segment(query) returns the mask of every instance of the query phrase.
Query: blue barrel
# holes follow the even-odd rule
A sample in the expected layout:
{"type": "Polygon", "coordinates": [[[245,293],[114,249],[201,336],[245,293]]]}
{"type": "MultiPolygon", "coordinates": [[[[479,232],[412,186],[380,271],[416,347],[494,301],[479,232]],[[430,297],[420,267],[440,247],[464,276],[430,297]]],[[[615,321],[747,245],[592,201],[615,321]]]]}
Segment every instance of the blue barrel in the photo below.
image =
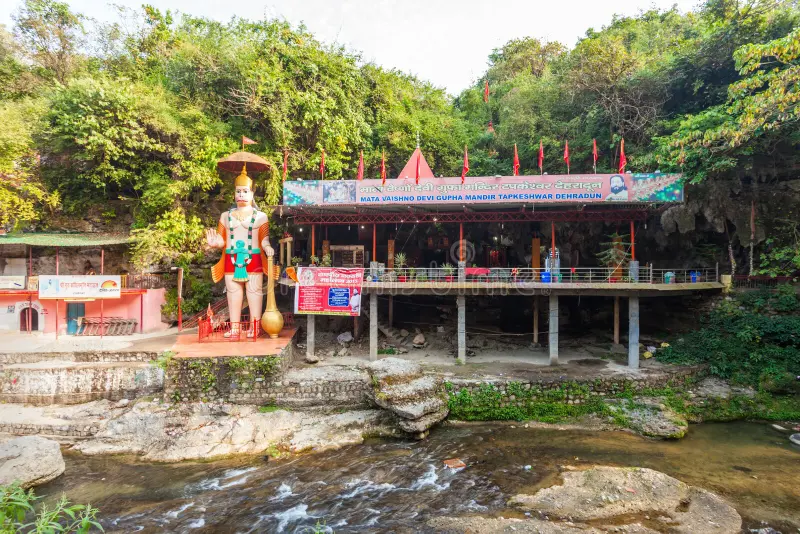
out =
{"type": "Polygon", "coordinates": [[[551,273],[549,272],[544,272],[541,274],[542,282],[545,283],[550,283],[551,281],[551,273]]]}
{"type": "Polygon", "coordinates": [[[690,274],[692,283],[696,283],[698,278],[698,272],[694,271],[693,270],[690,274]]]}

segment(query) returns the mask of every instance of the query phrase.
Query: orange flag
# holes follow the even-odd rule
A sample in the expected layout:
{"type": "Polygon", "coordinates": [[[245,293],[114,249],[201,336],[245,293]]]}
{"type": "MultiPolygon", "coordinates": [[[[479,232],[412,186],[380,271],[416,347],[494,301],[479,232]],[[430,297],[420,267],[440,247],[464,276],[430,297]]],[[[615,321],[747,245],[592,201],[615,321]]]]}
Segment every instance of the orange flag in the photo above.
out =
{"type": "Polygon", "coordinates": [[[465,144],[464,157],[462,170],[461,181],[462,185],[463,185],[465,181],[465,177],[469,170],[468,154],[467,147],[465,144]]]}
{"type": "Polygon", "coordinates": [[[569,150],[568,144],[568,141],[565,141],[565,146],[563,158],[567,166],[567,172],[569,175],[570,171],[569,150]]]}
{"type": "Polygon", "coordinates": [[[619,173],[623,173],[625,168],[627,164],[627,159],[624,150],[624,138],[621,139],[620,148],[619,173]]]}
{"type": "Polygon", "coordinates": [[[242,136],[242,143],[243,147],[246,145],[250,145],[257,144],[257,142],[245,136],[242,136]]]}
{"type": "Polygon", "coordinates": [[[380,177],[382,181],[382,186],[385,185],[386,179],[386,174],[385,155],[385,151],[383,151],[382,154],[381,164],[380,171],[380,177]]]}
{"type": "Polygon", "coordinates": [[[325,152],[323,148],[321,151],[321,158],[319,170],[320,170],[321,179],[324,180],[325,164],[325,152]]]}
{"type": "Polygon", "coordinates": [[[360,157],[357,172],[357,180],[363,180],[364,176],[364,166],[363,151],[360,152],[360,157]]]}
{"type": "Polygon", "coordinates": [[[514,144],[514,150],[513,171],[513,175],[518,177],[519,173],[520,163],[517,150],[517,146],[518,145],[514,144]]]}
{"type": "Polygon", "coordinates": [[[489,99],[489,88],[488,77],[485,81],[485,85],[483,98],[485,103],[488,103],[489,99]]]}
{"type": "Polygon", "coordinates": [[[596,139],[593,139],[593,147],[592,151],[593,159],[593,168],[595,175],[596,173],[596,166],[598,158],[598,153],[596,139]]]}
{"type": "Polygon", "coordinates": [[[283,181],[286,181],[287,176],[288,172],[288,149],[284,149],[283,168],[283,181]]]}

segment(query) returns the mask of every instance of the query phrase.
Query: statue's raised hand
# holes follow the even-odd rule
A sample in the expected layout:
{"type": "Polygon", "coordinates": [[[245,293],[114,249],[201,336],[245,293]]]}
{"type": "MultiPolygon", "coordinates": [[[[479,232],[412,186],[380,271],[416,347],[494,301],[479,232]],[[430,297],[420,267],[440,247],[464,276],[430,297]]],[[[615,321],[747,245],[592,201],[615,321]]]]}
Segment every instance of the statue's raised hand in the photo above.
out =
{"type": "Polygon", "coordinates": [[[224,248],[225,244],[224,239],[215,229],[206,229],[206,237],[208,245],[213,248],[224,248]]]}

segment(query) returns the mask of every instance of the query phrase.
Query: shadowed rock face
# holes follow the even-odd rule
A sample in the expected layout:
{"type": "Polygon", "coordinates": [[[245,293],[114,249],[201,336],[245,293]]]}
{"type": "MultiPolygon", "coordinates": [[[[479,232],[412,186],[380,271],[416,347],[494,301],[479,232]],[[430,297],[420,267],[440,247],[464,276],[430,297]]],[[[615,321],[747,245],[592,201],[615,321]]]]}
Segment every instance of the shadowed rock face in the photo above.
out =
{"type": "Polygon", "coordinates": [[[529,532],[548,534],[623,532],[632,533],[674,533],[733,534],[741,532],[742,520],[736,510],[719,497],[705,490],[688,485],[657,471],[641,468],[622,468],[598,466],[585,470],[570,470],[562,473],[563,484],[540,490],[534,495],[515,495],[508,504],[530,514],[536,519],[439,518],[428,524],[439,532],[469,531],[474,533],[529,532]]]}
{"type": "Polygon", "coordinates": [[[0,445],[0,485],[6,485],[17,481],[25,489],[51,481],[63,473],[65,469],[65,465],[61,452],[59,444],[55,441],[36,436],[26,436],[10,440],[0,445]]]}
{"type": "Polygon", "coordinates": [[[373,387],[371,397],[374,403],[397,416],[399,427],[405,432],[424,437],[430,428],[447,417],[449,413],[446,394],[441,377],[423,374],[421,366],[417,363],[395,358],[387,358],[369,364],[367,368],[373,387]]]}

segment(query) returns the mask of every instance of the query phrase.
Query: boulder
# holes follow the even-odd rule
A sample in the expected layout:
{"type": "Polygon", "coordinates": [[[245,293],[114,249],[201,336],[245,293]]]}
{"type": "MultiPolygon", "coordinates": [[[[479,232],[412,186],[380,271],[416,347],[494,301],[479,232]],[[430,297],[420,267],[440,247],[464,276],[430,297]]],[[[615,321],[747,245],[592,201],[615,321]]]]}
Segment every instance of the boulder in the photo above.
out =
{"type": "Polygon", "coordinates": [[[796,445],[800,446],[800,433],[796,433],[789,436],[789,441],[795,445],[796,445]]]}
{"type": "Polygon", "coordinates": [[[423,348],[426,342],[425,336],[421,333],[417,333],[419,334],[416,334],[412,341],[413,346],[416,348],[423,348]]]}
{"type": "Polygon", "coordinates": [[[353,337],[352,333],[348,331],[345,331],[337,336],[337,341],[341,344],[347,344],[352,342],[354,338],[353,337]]]}
{"type": "Polygon", "coordinates": [[[422,376],[422,367],[417,363],[402,359],[389,357],[370,363],[365,367],[372,378],[380,382],[390,380],[395,383],[414,379],[422,376]]]}
{"type": "Polygon", "coordinates": [[[401,329],[400,332],[400,336],[402,337],[406,337],[410,335],[409,331],[405,329],[401,329]]]}
{"type": "Polygon", "coordinates": [[[10,440],[0,444],[0,485],[7,485],[17,481],[25,489],[51,481],[63,473],[65,469],[65,465],[59,444],[55,441],[37,436],[25,436],[10,440]]]}
{"type": "MultiPolygon", "coordinates": [[[[307,354],[304,361],[307,363],[314,364],[318,363],[321,359],[315,354],[307,354]]],[[[333,357],[333,354],[329,355],[333,357]]]]}
{"type": "Polygon", "coordinates": [[[646,531],[683,533],[726,534],[740,533],[742,526],[742,519],[733,507],[717,496],[705,490],[688,485],[663,473],[645,468],[625,468],[597,466],[584,470],[569,470],[561,473],[563,484],[542,489],[533,495],[515,495],[508,504],[524,511],[556,518],[568,518],[572,521],[589,523],[603,532],[610,531],[626,524],[636,524],[639,516],[647,514],[655,529],[646,531]]]}

